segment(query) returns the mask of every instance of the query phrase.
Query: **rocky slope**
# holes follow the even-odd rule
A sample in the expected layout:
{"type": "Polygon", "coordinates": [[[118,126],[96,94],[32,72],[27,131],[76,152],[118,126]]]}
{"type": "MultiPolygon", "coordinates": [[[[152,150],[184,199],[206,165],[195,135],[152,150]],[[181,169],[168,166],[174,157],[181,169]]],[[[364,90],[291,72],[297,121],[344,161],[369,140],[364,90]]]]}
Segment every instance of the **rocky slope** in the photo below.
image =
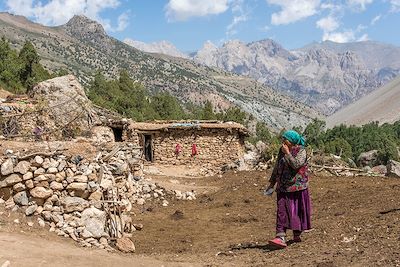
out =
{"type": "Polygon", "coordinates": [[[84,83],[89,81],[95,71],[101,71],[110,77],[116,77],[121,69],[127,69],[133,77],[153,91],[165,90],[172,93],[184,102],[190,101],[197,104],[209,99],[218,108],[225,108],[233,104],[240,105],[243,109],[257,117],[265,120],[270,127],[277,130],[305,124],[312,118],[320,116],[318,112],[249,78],[226,72],[216,68],[208,67],[190,60],[158,54],[148,54],[134,48],[107,35],[101,25],[83,16],[74,16],[67,24],[57,27],[46,27],[42,25],[33,23],[23,17],[11,15],[7,13],[0,13],[0,34],[10,40],[13,46],[19,48],[27,39],[33,42],[42,59],[42,63],[51,70],[62,68],[68,69],[84,83]]]}
{"type": "Polygon", "coordinates": [[[342,107],[356,100],[388,82],[400,73],[400,48],[372,42],[363,42],[348,44],[338,44],[331,42],[311,45],[298,51],[288,51],[272,40],[268,39],[247,44],[236,40],[227,42],[221,47],[217,47],[208,42],[194,57],[194,61],[210,66],[218,67],[228,71],[254,78],[260,82],[281,92],[285,92],[296,99],[313,107],[326,114],[331,114],[342,107]]]}
{"type": "Polygon", "coordinates": [[[361,125],[376,121],[380,123],[393,123],[400,120],[400,76],[389,83],[382,87],[377,89],[376,90],[328,117],[326,121],[328,128],[341,124],[354,125],[361,125]]]}
{"type": "Polygon", "coordinates": [[[135,48],[145,52],[152,53],[159,53],[176,57],[186,58],[190,57],[189,56],[181,52],[171,43],[167,41],[163,41],[150,43],[145,43],[143,42],[130,39],[125,39],[124,42],[125,43],[135,48]]]}

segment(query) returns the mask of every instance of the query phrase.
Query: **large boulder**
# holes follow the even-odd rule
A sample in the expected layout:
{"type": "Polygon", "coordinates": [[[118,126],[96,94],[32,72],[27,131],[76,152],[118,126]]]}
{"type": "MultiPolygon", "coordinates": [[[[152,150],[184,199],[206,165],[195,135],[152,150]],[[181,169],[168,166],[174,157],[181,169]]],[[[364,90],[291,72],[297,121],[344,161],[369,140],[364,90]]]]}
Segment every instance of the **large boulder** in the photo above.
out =
{"type": "Polygon", "coordinates": [[[400,162],[398,162],[393,160],[389,160],[387,164],[387,175],[393,177],[400,177],[400,162]]]}
{"type": "Polygon", "coordinates": [[[370,151],[361,153],[358,158],[357,161],[358,165],[362,167],[366,166],[370,166],[370,167],[374,166],[378,164],[378,151],[376,150],[372,150],[370,151]]]}
{"type": "Polygon", "coordinates": [[[51,79],[44,81],[36,85],[29,93],[30,96],[37,99],[45,99],[49,106],[51,107],[52,119],[56,122],[62,122],[66,123],[71,121],[71,117],[76,119],[68,125],[71,127],[78,128],[83,131],[89,131],[92,125],[96,124],[99,120],[97,114],[93,108],[91,103],[85,94],[84,88],[73,75],[68,75],[51,79]]]}
{"type": "Polygon", "coordinates": [[[84,226],[87,231],[91,233],[91,234],[94,238],[98,238],[103,237],[106,220],[106,213],[96,208],[87,208],[82,212],[81,217],[81,225],[84,226]]]}

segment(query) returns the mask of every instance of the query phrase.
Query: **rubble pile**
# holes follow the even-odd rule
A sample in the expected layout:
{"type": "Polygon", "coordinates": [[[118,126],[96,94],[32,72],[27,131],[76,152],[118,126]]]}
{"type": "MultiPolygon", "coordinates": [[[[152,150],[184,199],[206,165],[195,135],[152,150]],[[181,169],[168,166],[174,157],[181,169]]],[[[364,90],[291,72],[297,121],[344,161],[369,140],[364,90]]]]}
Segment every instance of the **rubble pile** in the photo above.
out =
{"type": "Polygon", "coordinates": [[[175,196],[179,199],[195,199],[194,195],[178,192],[168,192],[151,181],[143,177],[142,149],[130,143],[124,144],[115,145],[112,151],[99,151],[94,159],[88,160],[78,155],[68,158],[60,152],[56,151],[49,153],[36,153],[24,156],[20,156],[8,150],[5,158],[0,159],[1,168],[0,185],[0,195],[5,201],[6,208],[15,211],[21,211],[27,216],[38,215],[38,224],[42,226],[48,226],[50,230],[61,236],[70,237],[84,246],[111,249],[110,245],[119,239],[129,237],[133,231],[140,230],[143,226],[139,224],[133,224],[130,212],[133,205],[143,205],[146,201],[157,199],[165,206],[169,204],[166,198],[167,193],[175,196]]]}

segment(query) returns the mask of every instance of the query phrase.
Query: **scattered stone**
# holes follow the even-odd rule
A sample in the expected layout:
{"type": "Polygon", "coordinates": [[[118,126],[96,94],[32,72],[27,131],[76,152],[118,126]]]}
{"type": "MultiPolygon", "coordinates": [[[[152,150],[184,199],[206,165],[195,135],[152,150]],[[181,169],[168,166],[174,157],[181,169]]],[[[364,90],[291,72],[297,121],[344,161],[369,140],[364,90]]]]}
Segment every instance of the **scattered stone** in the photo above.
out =
{"type": "Polygon", "coordinates": [[[33,222],[29,222],[26,224],[30,227],[31,227],[35,224],[33,222]]]}
{"type": "Polygon", "coordinates": [[[36,166],[40,166],[43,162],[44,161],[42,157],[38,156],[35,156],[34,161],[34,162],[36,166]]]}
{"type": "Polygon", "coordinates": [[[13,198],[15,203],[17,203],[19,205],[23,206],[27,206],[29,201],[27,195],[25,191],[21,191],[23,192],[19,192],[15,194],[13,198]]]}
{"type": "Polygon", "coordinates": [[[19,224],[20,223],[19,219],[15,219],[13,222],[16,224],[19,224]]]}
{"type": "Polygon", "coordinates": [[[122,237],[122,238],[117,239],[116,246],[120,251],[127,253],[131,253],[135,252],[135,247],[134,243],[130,239],[126,237],[122,237]]]}
{"type": "Polygon", "coordinates": [[[27,216],[29,216],[35,213],[35,212],[38,207],[35,203],[34,205],[32,205],[27,208],[26,207],[25,214],[27,216]]]}
{"type": "Polygon", "coordinates": [[[15,184],[13,187],[14,192],[20,192],[26,189],[26,187],[23,183],[19,182],[20,183],[15,184]]]}
{"type": "Polygon", "coordinates": [[[40,218],[38,218],[38,223],[40,227],[45,227],[45,223],[44,220],[43,220],[40,218]]]}

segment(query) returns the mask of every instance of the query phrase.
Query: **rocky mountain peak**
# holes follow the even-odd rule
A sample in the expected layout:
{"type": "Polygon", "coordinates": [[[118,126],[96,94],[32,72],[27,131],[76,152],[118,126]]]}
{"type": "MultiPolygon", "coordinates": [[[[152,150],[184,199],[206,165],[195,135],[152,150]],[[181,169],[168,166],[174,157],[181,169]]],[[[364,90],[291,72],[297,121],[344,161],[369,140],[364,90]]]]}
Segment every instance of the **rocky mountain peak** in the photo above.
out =
{"type": "Polygon", "coordinates": [[[106,35],[106,33],[102,25],[99,23],[83,15],[74,15],[66,24],[62,26],[62,28],[72,35],[82,36],[89,35],[98,35],[102,36],[106,35]]]}
{"type": "Polygon", "coordinates": [[[341,69],[346,70],[351,70],[360,69],[360,68],[363,64],[361,59],[355,53],[351,51],[346,51],[345,53],[341,54],[340,55],[340,65],[341,69]]]}

